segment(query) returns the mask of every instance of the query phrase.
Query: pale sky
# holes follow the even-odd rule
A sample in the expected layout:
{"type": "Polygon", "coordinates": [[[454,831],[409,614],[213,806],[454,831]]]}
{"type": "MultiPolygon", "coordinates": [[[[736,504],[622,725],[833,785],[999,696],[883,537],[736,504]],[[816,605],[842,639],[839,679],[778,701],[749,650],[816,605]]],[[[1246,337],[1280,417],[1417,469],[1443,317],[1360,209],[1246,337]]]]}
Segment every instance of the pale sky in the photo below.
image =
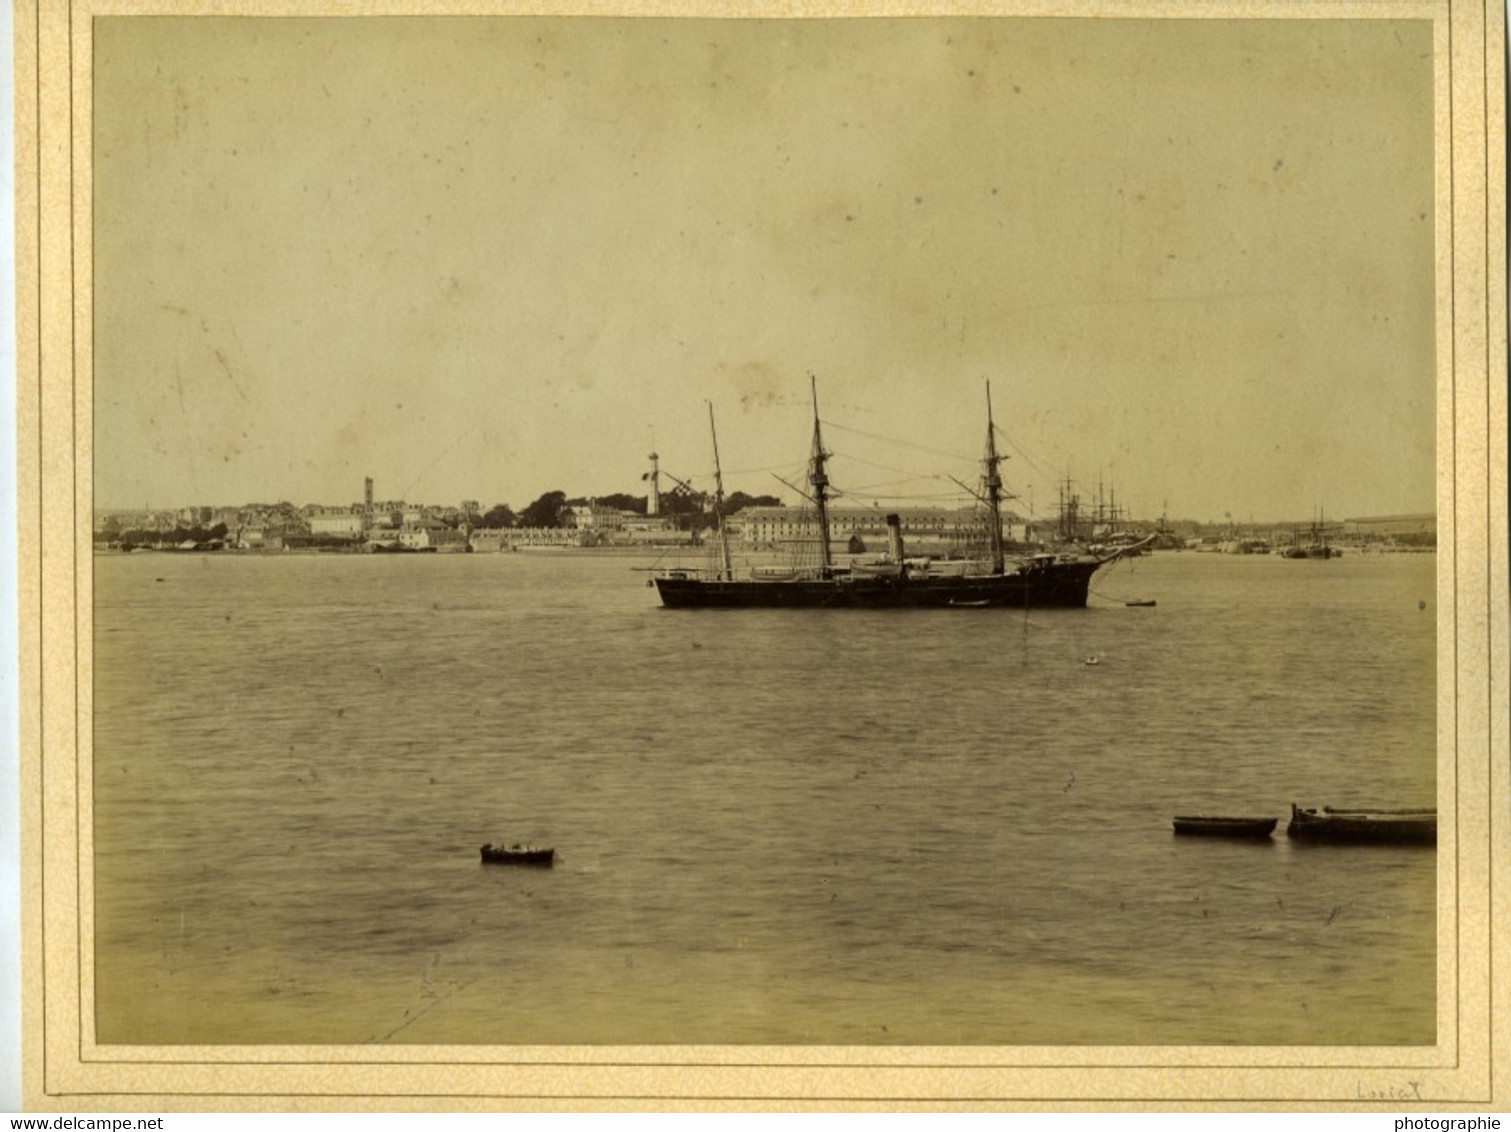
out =
{"type": "Polygon", "coordinates": [[[638,491],[653,447],[666,471],[709,484],[708,402],[715,408],[727,488],[792,496],[772,475],[800,476],[809,438],[808,374],[816,374],[835,484],[855,502],[959,503],[984,441],[986,380],[1011,454],[1004,477],[1046,514],[1064,475],[1147,516],[1272,520],[1431,511],[1435,500],[1433,75],[1428,22],[1050,19],[740,20],[549,18],[271,19],[115,17],[95,20],[95,494],[98,508],[359,500],[366,474],[382,499],[524,505],[551,488],[576,496],[638,491]]]}

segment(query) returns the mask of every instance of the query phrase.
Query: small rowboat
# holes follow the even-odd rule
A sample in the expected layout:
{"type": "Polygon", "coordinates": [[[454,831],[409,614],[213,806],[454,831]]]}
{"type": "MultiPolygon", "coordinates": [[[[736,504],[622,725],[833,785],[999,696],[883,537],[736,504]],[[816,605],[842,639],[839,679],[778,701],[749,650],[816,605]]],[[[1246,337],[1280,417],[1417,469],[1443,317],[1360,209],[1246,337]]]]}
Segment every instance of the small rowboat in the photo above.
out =
{"type": "Polygon", "coordinates": [[[1132,600],[1125,602],[1125,607],[1155,607],[1157,603],[1152,599],[1143,599],[1141,600],[1132,600]]]}
{"type": "Polygon", "coordinates": [[[481,847],[481,859],[482,863],[551,867],[554,862],[554,848],[543,848],[527,845],[516,844],[508,846],[501,845],[495,846],[490,843],[481,847]]]}
{"type": "Polygon", "coordinates": [[[1276,818],[1231,816],[1178,815],[1172,820],[1176,834],[1238,838],[1266,839],[1271,835],[1277,823],[1276,818]]]}

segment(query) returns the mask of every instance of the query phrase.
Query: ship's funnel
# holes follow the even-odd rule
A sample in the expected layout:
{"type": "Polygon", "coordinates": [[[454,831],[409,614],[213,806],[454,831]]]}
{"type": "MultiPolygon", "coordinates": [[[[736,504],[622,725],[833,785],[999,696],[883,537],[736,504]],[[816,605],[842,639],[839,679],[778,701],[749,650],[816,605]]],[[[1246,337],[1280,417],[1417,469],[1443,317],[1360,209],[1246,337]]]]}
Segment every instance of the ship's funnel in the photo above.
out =
{"type": "Polygon", "coordinates": [[[894,562],[901,564],[904,558],[904,551],[903,540],[900,527],[900,518],[898,514],[892,513],[887,515],[885,520],[888,531],[890,553],[894,562]]]}

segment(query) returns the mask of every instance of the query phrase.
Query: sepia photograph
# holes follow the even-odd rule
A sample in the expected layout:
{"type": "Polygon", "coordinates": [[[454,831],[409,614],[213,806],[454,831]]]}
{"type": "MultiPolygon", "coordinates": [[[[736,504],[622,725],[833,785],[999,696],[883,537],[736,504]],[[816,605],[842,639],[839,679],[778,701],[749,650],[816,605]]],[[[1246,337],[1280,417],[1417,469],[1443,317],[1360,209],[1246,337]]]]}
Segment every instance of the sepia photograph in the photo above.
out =
{"type": "Polygon", "coordinates": [[[38,418],[73,443],[35,471],[73,510],[48,517],[71,574],[38,567],[39,609],[78,666],[44,768],[43,824],[67,834],[31,898],[53,932],[49,887],[80,942],[45,984],[79,1035],[77,1082],[120,1065],[319,1058],[568,1064],[996,1066],[1148,1066],[1194,1046],[1230,1068],[1333,1066],[1322,1099],[1402,1103],[1432,1070],[1449,1100],[1488,1023],[1481,936],[1489,930],[1486,730],[1470,718],[1496,698],[1482,623],[1504,552],[1488,549],[1485,484],[1504,477],[1504,393],[1488,393],[1505,312],[1461,346],[1467,294],[1489,309],[1485,235],[1505,201],[1481,154],[1478,246],[1459,236],[1453,24],[1443,5],[1321,5],[1195,17],[1149,8],[763,14],[755,11],[185,11],[118,4],[18,16],[17,41],[68,45],[64,77],[35,79],[41,137],[54,103],[60,150],[34,157],[42,247],[53,172],[60,259],[37,253],[38,418]]]}

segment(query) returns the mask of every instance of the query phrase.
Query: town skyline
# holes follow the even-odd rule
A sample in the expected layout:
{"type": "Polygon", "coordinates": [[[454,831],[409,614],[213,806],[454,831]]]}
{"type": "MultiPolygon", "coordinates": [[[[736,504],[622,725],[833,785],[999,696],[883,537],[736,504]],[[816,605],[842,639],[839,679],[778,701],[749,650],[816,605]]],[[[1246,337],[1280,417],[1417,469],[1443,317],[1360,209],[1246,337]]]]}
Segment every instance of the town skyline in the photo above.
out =
{"type": "MultiPolygon", "coordinates": [[[[1218,516],[1165,513],[1149,514],[1125,507],[1115,493],[1073,492],[1079,510],[1084,517],[1104,515],[1126,525],[1155,525],[1165,519],[1172,524],[1247,527],[1299,526],[1314,523],[1334,525],[1350,520],[1436,515],[1432,507],[1418,511],[1325,513],[1319,509],[1308,515],[1259,517],[1228,511],[1218,516]]],[[[504,508],[519,514],[551,495],[561,495],[566,505],[602,504],[646,515],[647,510],[619,507],[627,498],[645,502],[649,498],[620,490],[591,494],[556,487],[533,498],[494,498],[477,494],[458,501],[396,497],[374,497],[374,514],[406,507],[440,514],[481,515],[504,508]]],[[[93,513],[97,521],[107,516],[138,515],[182,516],[201,511],[218,514],[238,510],[289,508],[358,514],[365,506],[360,496],[350,500],[293,496],[279,498],[248,496],[235,500],[204,500],[117,506],[94,505],[93,513]]],[[[979,508],[979,503],[964,495],[953,501],[929,503],[916,501],[859,503],[839,495],[830,502],[832,511],[926,510],[963,511],[979,508]]],[[[1029,507],[1022,497],[1010,494],[1004,497],[1004,515],[1041,522],[1055,521],[1061,513],[1061,496],[1051,496],[1051,507],[1029,507]]],[[[772,492],[757,494],[732,490],[727,495],[745,497],[743,505],[806,509],[806,501],[772,492]]],[[[712,491],[705,493],[706,509],[711,513],[712,491]]],[[[683,513],[662,509],[661,516],[683,513]]]]}

